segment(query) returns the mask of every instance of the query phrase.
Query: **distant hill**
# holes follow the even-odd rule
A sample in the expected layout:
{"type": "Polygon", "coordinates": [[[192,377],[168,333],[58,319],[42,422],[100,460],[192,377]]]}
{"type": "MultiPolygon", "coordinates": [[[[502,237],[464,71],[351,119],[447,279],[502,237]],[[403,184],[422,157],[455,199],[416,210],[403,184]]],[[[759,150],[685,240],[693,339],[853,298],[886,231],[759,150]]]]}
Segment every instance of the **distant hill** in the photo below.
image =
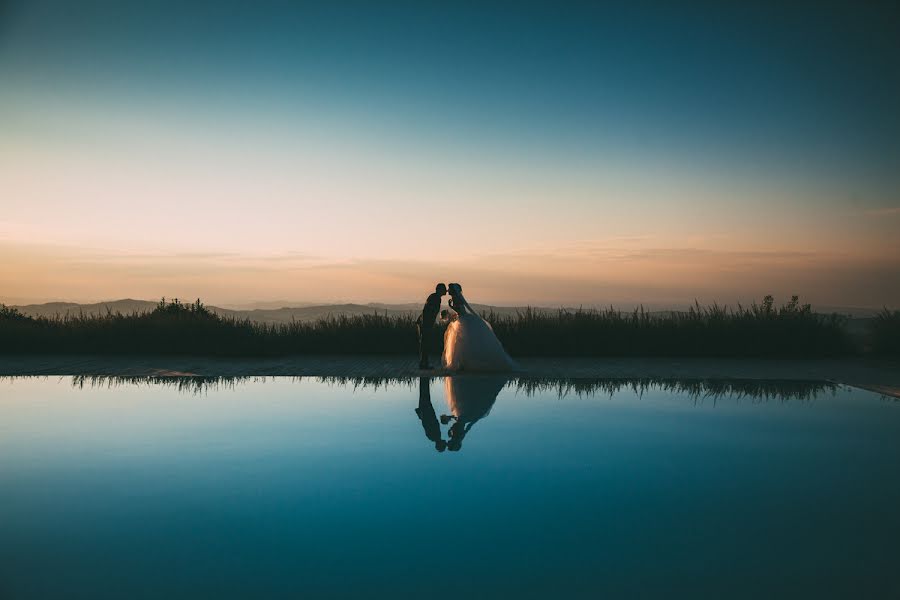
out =
{"type": "Polygon", "coordinates": [[[281,323],[295,321],[313,321],[327,316],[375,314],[374,313],[393,315],[414,314],[411,309],[390,309],[357,304],[338,304],[336,305],[304,306],[300,307],[286,307],[274,309],[232,310],[210,307],[214,311],[225,316],[232,316],[243,319],[248,318],[255,321],[267,323],[281,323]]]}
{"type": "MultiPolygon", "coordinates": [[[[285,323],[293,321],[312,321],[328,316],[373,314],[402,315],[416,315],[422,308],[417,304],[349,304],[314,305],[274,308],[263,308],[239,310],[210,306],[208,308],[218,314],[228,317],[245,318],[264,323],[285,323]]],[[[153,311],[159,302],[143,300],[124,299],[105,302],[86,304],[55,302],[40,304],[19,305],[13,306],[25,315],[49,317],[83,314],[89,316],[106,314],[107,312],[127,314],[153,311]]],[[[496,307],[474,304],[473,308],[480,311],[487,311],[493,309],[494,313],[507,314],[525,309],[512,307],[496,307]]]]}
{"type": "Polygon", "coordinates": [[[108,312],[128,314],[152,311],[159,302],[153,301],[126,299],[89,304],[84,304],[65,302],[53,302],[41,304],[33,304],[12,306],[24,314],[31,316],[41,316],[48,317],[83,314],[88,315],[100,315],[108,312]]]}
{"type": "MultiPolygon", "coordinates": [[[[209,309],[223,316],[245,319],[266,323],[285,323],[293,321],[312,321],[328,316],[373,314],[402,315],[416,315],[422,309],[421,305],[416,303],[398,304],[385,304],[384,303],[311,305],[300,303],[299,306],[272,308],[232,309],[210,306],[209,309]]],[[[126,299],[88,304],[57,302],[38,304],[19,305],[13,306],[26,315],[48,317],[83,314],[88,315],[102,315],[108,312],[127,314],[152,311],[157,305],[157,301],[126,299]]],[[[830,306],[815,307],[820,313],[830,313],[834,312],[854,317],[851,326],[865,322],[876,314],[878,310],[861,308],[830,306]]],[[[526,307],[499,307],[474,303],[472,307],[481,312],[492,311],[496,314],[514,314],[526,307]]],[[[668,316],[681,311],[665,310],[650,311],[653,315],[668,316]]],[[[547,308],[542,310],[555,311],[556,309],[547,308]]]]}

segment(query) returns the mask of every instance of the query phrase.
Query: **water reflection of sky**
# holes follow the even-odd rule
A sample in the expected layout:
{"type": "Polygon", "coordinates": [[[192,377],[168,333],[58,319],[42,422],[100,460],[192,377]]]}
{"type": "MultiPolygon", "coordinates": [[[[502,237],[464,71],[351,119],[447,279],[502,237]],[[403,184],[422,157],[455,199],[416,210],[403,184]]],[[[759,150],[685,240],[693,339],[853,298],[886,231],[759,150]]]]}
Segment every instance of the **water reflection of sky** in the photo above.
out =
{"type": "Polygon", "coordinates": [[[759,387],[739,382],[592,382],[542,382],[492,379],[365,381],[272,378],[265,380],[74,380],[70,378],[22,378],[0,382],[0,581],[17,596],[46,597],[77,589],[92,597],[129,595],[136,589],[153,596],[192,595],[422,596],[658,595],[679,588],[696,594],[733,595],[876,593],[900,583],[896,575],[900,452],[900,404],[860,390],[814,383],[759,387]],[[424,398],[432,404],[442,439],[449,443],[453,426],[467,427],[458,451],[436,452],[420,417],[424,398]]]}

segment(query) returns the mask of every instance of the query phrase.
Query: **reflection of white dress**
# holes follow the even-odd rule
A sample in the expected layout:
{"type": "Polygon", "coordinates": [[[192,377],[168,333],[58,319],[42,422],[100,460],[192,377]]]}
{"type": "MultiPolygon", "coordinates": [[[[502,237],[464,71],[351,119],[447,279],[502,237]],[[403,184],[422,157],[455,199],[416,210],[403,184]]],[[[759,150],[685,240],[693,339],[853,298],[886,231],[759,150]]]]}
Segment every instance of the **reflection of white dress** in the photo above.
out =
{"type": "Polygon", "coordinates": [[[508,355],[489,324],[472,310],[461,294],[460,298],[467,310],[448,325],[445,335],[442,361],[445,368],[452,371],[472,371],[491,372],[508,371],[514,369],[515,363],[508,355]]]}
{"type": "Polygon", "coordinates": [[[446,400],[451,414],[464,423],[473,423],[489,415],[499,393],[506,385],[509,379],[504,375],[479,375],[462,377],[456,376],[450,376],[444,378],[446,400]]]}
{"type": "Polygon", "coordinates": [[[449,376],[444,378],[447,403],[452,415],[456,417],[456,421],[448,430],[449,441],[447,447],[451,451],[461,451],[463,440],[470,432],[475,423],[488,415],[493,407],[499,393],[505,386],[509,377],[505,375],[468,375],[462,376],[449,376]]]}

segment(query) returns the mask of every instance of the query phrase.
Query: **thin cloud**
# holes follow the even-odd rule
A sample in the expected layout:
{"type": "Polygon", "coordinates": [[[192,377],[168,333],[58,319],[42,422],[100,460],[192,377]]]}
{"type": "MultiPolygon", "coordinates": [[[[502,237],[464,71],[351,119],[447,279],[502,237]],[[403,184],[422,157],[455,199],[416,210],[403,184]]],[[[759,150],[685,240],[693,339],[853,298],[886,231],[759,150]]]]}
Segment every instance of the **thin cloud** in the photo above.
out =
{"type": "Polygon", "coordinates": [[[318,302],[336,298],[359,302],[414,302],[437,281],[460,281],[478,302],[517,305],[591,305],[611,302],[642,303],[709,301],[731,302],[771,293],[780,298],[796,293],[806,300],[822,304],[870,306],[896,305],[900,298],[900,261],[892,255],[863,257],[802,251],[718,250],[688,247],[637,249],[624,244],[604,250],[605,256],[583,249],[581,254],[557,254],[550,246],[541,250],[547,254],[526,256],[497,254],[490,258],[449,256],[435,261],[416,259],[351,259],[313,260],[301,253],[243,256],[215,252],[151,257],[142,252],[139,259],[99,260],[94,252],[80,254],[47,248],[31,253],[0,243],[10,260],[0,262],[0,288],[14,297],[47,298],[63,296],[80,300],[125,297],[200,297],[213,305],[276,298],[318,302]]]}
{"type": "Polygon", "coordinates": [[[896,216],[900,215],[900,207],[888,207],[884,208],[866,210],[864,214],[871,217],[877,217],[896,216]]]}

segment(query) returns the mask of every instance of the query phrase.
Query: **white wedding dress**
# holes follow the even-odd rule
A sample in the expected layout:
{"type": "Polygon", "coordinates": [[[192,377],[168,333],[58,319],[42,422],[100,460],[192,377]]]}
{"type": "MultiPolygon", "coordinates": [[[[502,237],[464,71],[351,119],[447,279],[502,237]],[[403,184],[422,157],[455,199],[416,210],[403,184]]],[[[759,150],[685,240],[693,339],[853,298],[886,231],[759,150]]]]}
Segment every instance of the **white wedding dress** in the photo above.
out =
{"type": "Polygon", "coordinates": [[[480,317],[460,293],[453,301],[459,311],[458,318],[449,323],[444,338],[444,350],[442,360],[444,368],[450,371],[481,372],[500,372],[513,370],[516,366],[494,333],[489,323],[480,317]]]}

